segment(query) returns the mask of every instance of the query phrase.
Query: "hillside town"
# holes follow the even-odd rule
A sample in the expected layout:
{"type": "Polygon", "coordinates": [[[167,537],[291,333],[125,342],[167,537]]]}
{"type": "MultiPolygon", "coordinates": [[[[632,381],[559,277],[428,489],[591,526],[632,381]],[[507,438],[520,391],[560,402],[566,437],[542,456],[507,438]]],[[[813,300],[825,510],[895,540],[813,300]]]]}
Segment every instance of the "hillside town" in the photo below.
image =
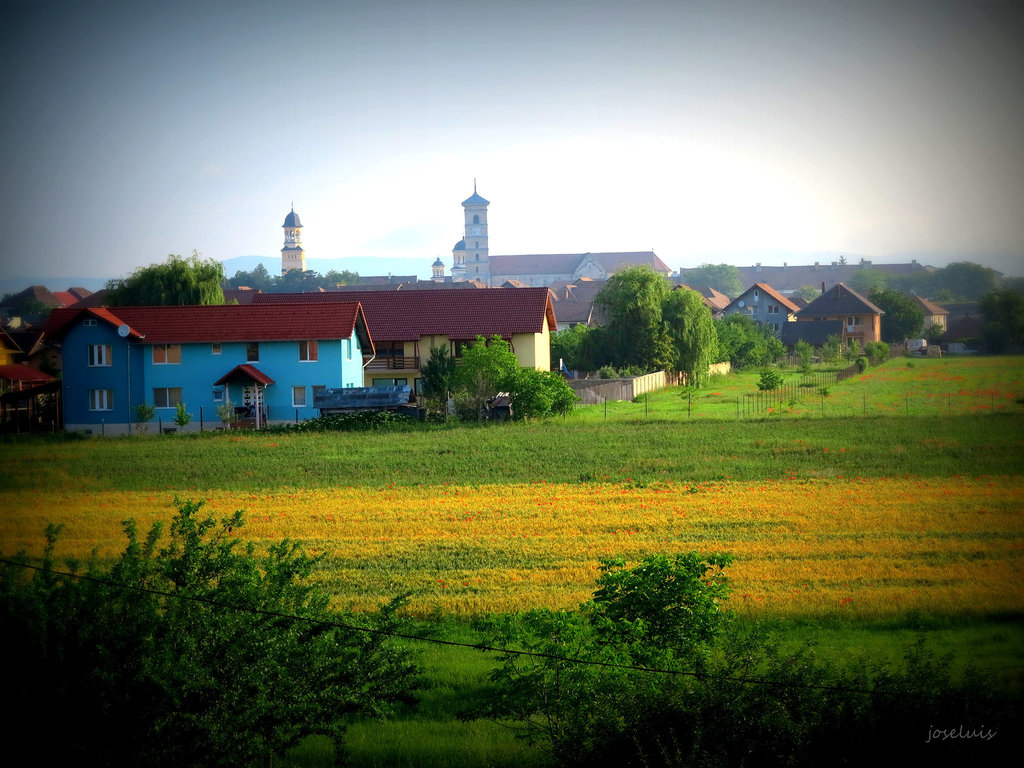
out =
{"type": "Polygon", "coordinates": [[[432,278],[328,273],[325,277],[308,270],[300,217],[293,208],[286,216],[279,278],[262,271],[217,277],[216,298],[208,301],[171,296],[124,301],[116,281],[96,293],[74,285],[58,292],[35,284],[0,301],[0,421],[5,429],[57,428],[106,435],[129,434],[138,412],[173,417],[183,403],[206,417],[181,429],[201,429],[230,403],[233,408],[224,424],[255,426],[308,419],[334,411],[425,406],[423,369],[435,348],[457,361],[479,338],[505,340],[521,368],[557,373],[571,383],[577,396],[601,376],[637,376],[663,369],[671,381],[699,384],[711,365],[740,367],[772,365],[807,344],[818,358],[828,345],[858,352],[877,342],[900,343],[923,355],[962,354],[985,348],[983,297],[1000,286],[1001,273],[969,262],[938,268],[916,262],[879,264],[869,261],[770,266],[705,265],[674,270],[653,251],[492,255],[487,207],[474,182],[473,194],[463,202],[463,237],[453,246],[450,269],[438,258],[431,265],[432,278]],[[643,329],[625,350],[600,340],[615,308],[607,296],[620,278],[647,274],[663,293],[694,292],[702,313],[719,329],[697,370],[635,352],[643,329]],[[757,337],[768,351],[750,356],[726,347],[724,328],[757,337]],[[357,396],[368,389],[382,390],[375,397],[357,396]]]}

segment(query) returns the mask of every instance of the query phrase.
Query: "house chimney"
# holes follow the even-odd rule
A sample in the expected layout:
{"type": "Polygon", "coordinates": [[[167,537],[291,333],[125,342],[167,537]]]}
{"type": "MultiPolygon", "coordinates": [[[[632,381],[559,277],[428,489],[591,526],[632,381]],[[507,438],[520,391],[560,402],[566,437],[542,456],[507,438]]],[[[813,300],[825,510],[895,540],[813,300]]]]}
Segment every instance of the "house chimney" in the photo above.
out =
{"type": "Polygon", "coordinates": [[[819,266],[819,262],[816,261],[814,264],[815,269],[817,269],[819,266]]]}
{"type": "Polygon", "coordinates": [[[756,271],[760,273],[762,271],[760,262],[756,263],[756,271]]]}

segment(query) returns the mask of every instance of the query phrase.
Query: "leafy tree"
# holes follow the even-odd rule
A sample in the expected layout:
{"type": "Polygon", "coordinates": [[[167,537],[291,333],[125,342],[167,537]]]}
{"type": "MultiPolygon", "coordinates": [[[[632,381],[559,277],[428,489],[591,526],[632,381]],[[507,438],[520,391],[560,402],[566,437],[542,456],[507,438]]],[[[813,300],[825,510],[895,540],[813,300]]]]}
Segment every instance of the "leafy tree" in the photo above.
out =
{"type": "Polygon", "coordinates": [[[805,301],[809,302],[818,297],[821,293],[820,289],[809,285],[799,286],[797,290],[793,292],[793,296],[804,300],[805,301]]]}
{"type": "Polygon", "coordinates": [[[810,371],[813,360],[813,347],[806,341],[800,338],[794,346],[794,351],[800,361],[800,370],[805,373],[810,371]]]}
{"type": "Polygon", "coordinates": [[[929,344],[938,344],[945,331],[942,325],[932,320],[922,331],[922,336],[927,340],[929,344]]]}
{"type": "Polygon", "coordinates": [[[997,287],[998,273],[993,269],[971,262],[955,262],[937,270],[931,277],[932,286],[934,291],[947,290],[956,297],[965,300],[981,300],[984,295],[997,287]]]}
{"type": "Polygon", "coordinates": [[[356,630],[354,617],[331,612],[326,594],[308,584],[323,556],[309,557],[298,543],[286,540],[271,545],[266,556],[256,557],[254,544],[241,545],[237,536],[244,523],[242,511],[218,522],[200,515],[201,502],[181,501],[167,540],[159,523],[140,541],[134,521],[125,522],[126,549],[107,570],[95,556],[83,566],[70,561],[58,569],[54,555],[59,528],[50,525],[41,569],[34,571],[5,565],[0,568],[0,652],[13,661],[5,676],[5,692],[19,703],[5,721],[37,762],[41,752],[54,765],[237,766],[281,752],[312,733],[332,737],[340,755],[345,720],[356,714],[381,714],[410,699],[416,672],[405,653],[379,633],[396,630],[397,601],[386,607],[365,633],[356,630]],[[50,712],[74,713],[60,719],[58,738],[50,712]]]}
{"type": "Polygon", "coordinates": [[[885,312],[881,318],[881,340],[891,343],[920,337],[924,322],[924,310],[910,297],[899,291],[891,289],[872,290],[869,296],[870,300],[885,312]]]}
{"type": "Polygon", "coordinates": [[[323,280],[326,285],[323,287],[334,287],[338,285],[353,286],[358,285],[360,281],[359,273],[347,270],[336,271],[338,270],[330,270],[324,276],[323,280]]]}
{"type": "Polygon", "coordinates": [[[586,325],[578,324],[550,334],[551,360],[550,370],[558,370],[559,360],[563,360],[567,368],[574,370],[584,369],[590,367],[583,364],[581,353],[584,340],[591,331],[586,325]]]}
{"type": "Polygon", "coordinates": [[[53,308],[39,301],[32,296],[27,294],[17,301],[13,301],[19,293],[7,293],[0,301],[9,316],[22,318],[26,320],[42,320],[48,317],[53,308]]]}
{"type": "Polygon", "coordinates": [[[709,309],[704,305],[701,295],[692,290],[679,289],[669,292],[662,305],[662,316],[676,356],[671,367],[686,374],[688,384],[700,386],[707,380],[710,364],[714,361],[718,351],[718,341],[716,329],[709,309]]]}
{"type": "Polygon", "coordinates": [[[450,354],[447,346],[440,345],[431,348],[427,361],[421,369],[423,392],[428,404],[428,410],[440,416],[441,420],[447,420],[448,403],[455,378],[456,368],[455,358],[450,354]]]}
{"type": "Polygon", "coordinates": [[[859,345],[856,339],[851,339],[845,352],[846,361],[852,364],[860,356],[861,352],[859,345]]]}
{"type": "Polygon", "coordinates": [[[136,429],[140,434],[148,431],[147,423],[154,418],[156,412],[155,407],[144,402],[132,407],[132,411],[135,418],[136,429]]]}
{"type": "Polygon", "coordinates": [[[184,427],[192,420],[192,414],[187,411],[185,403],[181,402],[176,404],[176,412],[174,418],[174,422],[180,427],[184,427]]]}
{"type": "Polygon", "coordinates": [[[201,259],[196,251],[188,258],[171,255],[166,262],[136,269],[129,277],[107,281],[107,302],[112,306],[216,305],[225,303],[221,285],[225,280],[222,263],[212,259],[201,259]]]}
{"type": "Polygon", "coordinates": [[[760,325],[750,317],[742,314],[733,314],[714,321],[718,340],[717,362],[729,361],[734,368],[739,369],[751,366],[762,366],[772,364],[785,353],[785,349],[768,326],[760,325]]]}
{"type": "Polygon", "coordinates": [[[463,348],[462,363],[456,369],[453,388],[455,396],[456,407],[462,416],[481,419],[487,402],[501,391],[507,391],[519,368],[518,361],[511,349],[511,344],[495,334],[489,341],[479,336],[471,346],[463,348]]]}
{"type": "Polygon", "coordinates": [[[265,292],[271,292],[275,283],[275,277],[271,275],[263,264],[259,263],[252,271],[236,271],[235,275],[226,281],[227,287],[236,289],[244,286],[255,290],[259,290],[265,292]]]}
{"type": "Polygon", "coordinates": [[[744,287],[738,269],[734,266],[725,263],[716,265],[705,263],[698,267],[684,270],[682,277],[684,282],[693,287],[708,286],[717,290],[727,295],[731,298],[735,298],[741,294],[744,287]]]}
{"type": "MultiPolygon", "coordinates": [[[[980,309],[988,327],[986,338],[990,340],[994,338],[1003,338],[1006,342],[1018,345],[1024,344],[1024,296],[1012,290],[994,289],[985,295],[980,304],[980,309]]],[[[996,346],[1006,349],[1004,344],[1000,343],[996,346]]]]}
{"type": "Polygon", "coordinates": [[[890,280],[889,274],[880,270],[869,268],[863,268],[854,273],[850,280],[850,287],[854,290],[862,294],[866,295],[875,290],[881,290],[888,287],[890,280]]]}
{"type": "Polygon", "coordinates": [[[838,335],[828,335],[825,342],[822,346],[821,356],[823,361],[830,364],[838,363],[841,358],[842,348],[841,340],[838,335]]]}
{"type": "Polygon", "coordinates": [[[885,361],[889,357],[890,349],[889,345],[883,341],[865,343],[865,352],[872,363],[877,365],[885,361]]]}
{"type": "Polygon", "coordinates": [[[662,304],[670,290],[664,278],[646,265],[626,268],[612,275],[595,299],[595,303],[608,319],[601,336],[611,360],[620,365],[636,365],[649,370],[670,365],[674,354],[662,323],[662,304]]]}

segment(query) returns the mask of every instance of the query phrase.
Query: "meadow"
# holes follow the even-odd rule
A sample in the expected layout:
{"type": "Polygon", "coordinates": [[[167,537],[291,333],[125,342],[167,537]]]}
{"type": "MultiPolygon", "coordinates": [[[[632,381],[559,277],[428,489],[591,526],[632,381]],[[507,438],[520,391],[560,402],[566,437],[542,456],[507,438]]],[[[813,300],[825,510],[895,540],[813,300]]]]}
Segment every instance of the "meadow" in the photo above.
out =
{"type": "MultiPolygon", "coordinates": [[[[737,400],[756,390],[756,372],[721,377],[698,391],[671,388],[633,402],[584,407],[565,419],[529,424],[420,426],[373,433],[156,435],[114,439],[25,438],[4,443],[5,469],[0,479],[0,550],[40,553],[45,523],[63,523],[60,554],[114,556],[123,544],[120,521],[133,516],[142,528],[171,516],[175,497],[203,499],[214,516],[245,508],[247,524],[237,535],[262,546],[288,536],[327,556],[317,578],[339,607],[368,612],[395,594],[410,594],[409,615],[449,637],[472,638],[466,618],[533,607],[572,608],[591,594],[600,558],[695,550],[733,552],[731,606],[744,621],[762,621],[778,628],[787,642],[816,640],[826,655],[898,658],[899,646],[924,629],[934,647],[1000,675],[1004,685],[1019,687],[1024,603],[1020,585],[1024,569],[1024,358],[892,359],[803,401],[737,419],[737,400]]],[[[425,658],[433,684],[421,711],[390,723],[355,724],[349,737],[356,765],[526,765],[542,759],[492,723],[461,723],[454,717],[489,669],[490,659],[480,652],[430,648],[425,658]]],[[[327,759],[312,743],[298,759],[304,765],[327,759]]]]}

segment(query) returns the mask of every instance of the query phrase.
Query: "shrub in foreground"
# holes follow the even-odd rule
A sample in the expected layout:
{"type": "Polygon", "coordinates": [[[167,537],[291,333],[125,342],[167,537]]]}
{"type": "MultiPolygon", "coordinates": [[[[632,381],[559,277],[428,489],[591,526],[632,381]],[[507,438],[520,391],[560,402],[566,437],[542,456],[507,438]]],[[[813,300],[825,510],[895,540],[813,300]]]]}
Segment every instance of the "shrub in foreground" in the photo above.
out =
{"type": "MultiPolygon", "coordinates": [[[[20,764],[137,766],[238,766],[280,752],[311,733],[331,736],[339,750],[346,716],[382,713],[411,697],[416,672],[406,656],[378,633],[351,630],[352,618],[329,611],[326,596],[305,584],[319,558],[307,556],[296,542],[282,541],[258,559],[251,545],[241,547],[235,533],[244,525],[241,511],[219,523],[199,517],[201,503],[183,502],[171,524],[169,540],[163,541],[159,524],[141,541],[132,522],[124,524],[128,543],[121,557],[106,571],[94,558],[83,567],[71,562],[59,570],[52,555],[58,530],[48,528],[46,556],[38,570],[0,563],[0,651],[8,663],[4,689],[17,706],[8,717],[7,758],[18,758],[19,744],[28,756],[20,764]]],[[[383,631],[395,625],[397,601],[384,608],[371,627],[383,631]]]]}

